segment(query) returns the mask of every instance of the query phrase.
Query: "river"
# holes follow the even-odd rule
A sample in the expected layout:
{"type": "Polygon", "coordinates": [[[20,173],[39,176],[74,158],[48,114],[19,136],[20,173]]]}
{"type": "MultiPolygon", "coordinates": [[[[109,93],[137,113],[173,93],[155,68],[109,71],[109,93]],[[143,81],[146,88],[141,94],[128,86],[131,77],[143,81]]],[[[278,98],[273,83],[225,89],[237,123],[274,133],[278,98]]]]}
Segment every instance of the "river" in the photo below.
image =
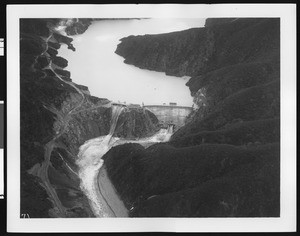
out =
{"type": "MultiPolygon", "coordinates": [[[[120,43],[119,39],[130,35],[153,34],[164,33],[182,30],[194,27],[204,27],[204,19],[134,19],[130,20],[108,20],[94,21],[84,34],[74,36],[73,44],[76,49],[75,53],[63,45],[58,54],[68,60],[68,66],[66,69],[70,71],[73,82],[88,86],[92,95],[102,98],[106,98],[115,102],[123,102],[136,104],[153,105],[161,105],[164,103],[174,102],[183,106],[192,106],[193,102],[189,89],[185,84],[189,78],[187,77],[183,78],[168,76],[163,73],[140,69],[123,63],[123,58],[114,53],[118,44],[120,43]]],[[[90,205],[96,217],[104,217],[127,216],[127,209],[123,206],[116,193],[113,193],[113,188],[106,175],[103,171],[99,173],[102,168],[103,164],[102,156],[106,153],[114,146],[126,143],[138,143],[142,145],[146,148],[155,143],[168,141],[173,133],[173,126],[169,126],[168,129],[162,129],[153,136],[137,140],[127,140],[118,138],[113,136],[119,116],[124,108],[120,106],[113,105],[112,108],[112,115],[110,131],[107,135],[88,140],[81,146],[76,163],[79,168],[78,174],[81,182],[80,187],[89,200],[90,205]],[[117,208],[111,205],[119,201],[117,208]],[[100,176],[106,176],[102,182],[100,176]],[[101,186],[106,186],[106,189],[101,189],[101,186]],[[110,201],[113,197],[116,200],[110,201]]]]}
{"type": "MultiPolygon", "coordinates": [[[[80,147],[76,164],[78,165],[79,169],[78,175],[80,179],[80,187],[89,200],[89,203],[93,212],[96,217],[105,217],[126,216],[126,210],[124,205],[118,207],[114,211],[115,206],[109,204],[117,202],[116,200],[112,201],[108,198],[118,198],[116,193],[105,189],[99,189],[99,184],[102,180],[98,179],[98,174],[103,165],[102,157],[113,147],[127,143],[138,143],[145,147],[148,147],[154,143],[163,142],[167,142],[170,138],[173,132],[173,126],[169,126],[168,129],[162,129],[152,136],[136,140],[130,140],[113,137],[119,116],[124,108],[120,106],[113,105],[112,108],[112,116],[110,130],[107,135],[88,140],[80,147]],[[117,212],[121,212],[121,215],[118,215],[117,212]]],[[[104,183],[108,181],[104,179],[104,183]]]]}

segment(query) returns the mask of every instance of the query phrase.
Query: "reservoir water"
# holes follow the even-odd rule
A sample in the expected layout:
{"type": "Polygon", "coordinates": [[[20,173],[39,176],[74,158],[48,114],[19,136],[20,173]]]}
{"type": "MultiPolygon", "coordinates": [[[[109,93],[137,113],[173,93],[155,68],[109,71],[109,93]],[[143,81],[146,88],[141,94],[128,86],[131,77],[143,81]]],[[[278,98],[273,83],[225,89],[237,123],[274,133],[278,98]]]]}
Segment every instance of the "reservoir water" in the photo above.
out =
{"type": "Polygon", "coordinates": [[[74,40],[73,44],[76,49],[75,53],[68,49],[64,44],[59,51],[59,55],[67,59],[68,63],[67,70],[71,71],[71,77],[73,82],[87,86],[92,95],[102,98],[106,98],[115,102],[123,102],[136,104],[155,105],[161,105],[164,103],[174,102],[179,105],[188,106],[192,106],[193,102],[189,89],[185,84],[189,78],[181,78],[172,76],[168,76],[163,73],[140,69],[136,67],[123,63],[124,58],[114,53],[119,43],[119,39],[132,35],[157,34],[183,30],[196,27],[203,27],[205,19],[194,18],[190,19],[150,19],[108,20],[93,21],[92,25],[81,35],[72,36],[74,40]]]}
{"type": "MultiPolygon", "coordinates": [[[[64,46],[59,50],[59,55],[68,60],[68,66],[66,69],[70,71],[73,82],[88,86],[92,95],[102,98],[106,98],[115,102],[123,102],[137,104],[153,105],[174,102],[183,106],[192,106],[193,102],[188,88],[185,84],[189,78],[180,78],[171,76],[167,76],[163,73],[140,69],[123,63],[123,58],[114,53],[121,38],[131,35],[153,34],[171,32],[196,27],[203,27],[205,19],[133,19],[131,20],[108,20],[94,21],[85,33],[81,35],[74,36],[73,44],[76,49],[75,53],[64,46]]],[[[111,217],[118,216],[123,217],[127,215],[126,210],[117,209],[116,212],[103,191],[99,187],[101,180],[99,172],[103,165],[102,157],[113,147],[127,143],[138,143],[146,148],[155,143],[168,142],[173,132],[173,126],[171,125],[166,129],[162,129],[152,136],[137,140],[130,140],[114,137],[114,133],[119,116],[125,107],[114,105],[112,108],[112,116],[109,134],[88,140],[80,147],[76,163],[79,167],[78,174],[80,181],[80,186],[83,192],[88,198],[90,206],[96,217],[111,217]]]]}

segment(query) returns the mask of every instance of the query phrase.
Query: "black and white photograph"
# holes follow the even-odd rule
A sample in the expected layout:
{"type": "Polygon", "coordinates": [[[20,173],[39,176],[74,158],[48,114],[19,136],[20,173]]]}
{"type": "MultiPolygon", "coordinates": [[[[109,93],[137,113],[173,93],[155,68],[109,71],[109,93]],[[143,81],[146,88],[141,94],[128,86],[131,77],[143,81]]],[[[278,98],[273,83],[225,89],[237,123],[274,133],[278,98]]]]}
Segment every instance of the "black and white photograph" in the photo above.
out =
{"type": "MultiPolygon", "coordinates": [[[[205,219],[215,231],[218,223],[229,226],[235,225],[231,221],[245,221],[270,229],[288,215],[293,219],[295,210],[288,205],[294,203],[295,179],[294,167],[293,139],[287,144],[285,128],[294,112],[285,103],[286,96],[293,96],[294,73],[284,74],[294,62],[293,58],[285,58],[290,49],[283,50],[283,31],[294,8],[273,5],[254,8],[239,5],[214,7],[200,4],[194,6],[152,4],[145,6],[141,5],[87,6],[63,5],[55,7],[43,5],[39,12],[35,6],[11,6],[8,10],[9,37],[14,40],[8,40],[8,100],[12,105],[8,107],[8,218],[13,218],[22,225],[40,220],[46,225],[47,220],[55,220],[45,227],[55,231],[52,227],[68,221],[76,229],[80,223],[89,219],[104,225],[106,218],[111,223],[130,219],[130,225],[156,220],[161,220],[154,230],[168,220],[179,223],[171,229],[178,230],[180,220],[187,223],[184,228],[195,221],[196,229],[206,224],[205,219]],[[267,8],[274,8],[273,15],[267,8]]],[[[7,222],[13,230],[15,224],[7,222]]],[[[245,227],[237,226],[237,231],[245,227]]],[[[126,223],[121,221],[120,228],[126,223]]]]}

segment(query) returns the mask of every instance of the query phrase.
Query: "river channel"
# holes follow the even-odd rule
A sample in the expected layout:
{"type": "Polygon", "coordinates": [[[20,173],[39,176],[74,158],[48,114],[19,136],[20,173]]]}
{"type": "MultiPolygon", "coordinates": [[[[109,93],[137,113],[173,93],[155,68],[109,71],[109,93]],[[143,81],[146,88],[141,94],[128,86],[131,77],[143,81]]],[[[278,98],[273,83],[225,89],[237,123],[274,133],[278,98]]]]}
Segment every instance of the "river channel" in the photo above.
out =
{"type": "MultiPolygon", "coordinates": [[[[140,69],[123,63],[123,58],[114,53],[121,38],[131,35],[153,34],[164,33],[182,30],[194,27],[203,27],[204,20],[198,19],[134,19],[130,20],[106,20],[94,21],[84,34],[73,36],[73,44],[76,49],[75,53],[64,46],[59,50],[59,55],[69,60],[67,70],[71,71],[71,79],[76,83],[88,86],[90,93],[95,96],[108,99],[118,103],[153,105],[161,105],[172,102],[182,106],[192,106],[193,102],[190,92],[187,86],[185,85],[189,78],[168,76],[163,73],[140,69]]],[[[155,143],[168,141],[173,133],[173,126],[169,126],[168,129],[162,129],[153,136],[137,140],[127,140],[118,138],[113,136],[117,124],[118,118],[124,108],[121,106],[113,105],[112,110],[112,117],[110,130],[107,135],[88,140],[81,146],[76,163],[79,168],[80,185],[82,190],[88,198],[90,206],[96,217],[126,217],[128,214],[127,210],[118,196],[109,180],[103,167],[103,163],[102,156],[114,146],[121,145],[125,143],[138,143],[146,148],[155,143]]]]}

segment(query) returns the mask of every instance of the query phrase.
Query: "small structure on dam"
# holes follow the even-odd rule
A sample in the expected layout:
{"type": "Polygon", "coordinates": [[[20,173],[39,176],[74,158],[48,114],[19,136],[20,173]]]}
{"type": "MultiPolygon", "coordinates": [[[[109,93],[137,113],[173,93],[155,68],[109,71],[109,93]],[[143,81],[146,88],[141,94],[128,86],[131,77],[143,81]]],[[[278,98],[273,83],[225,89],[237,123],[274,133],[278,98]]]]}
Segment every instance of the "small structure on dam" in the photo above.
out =
{"type": "Polygon", "coordinates": [[[185,121],[188,115],[192,112],[193,108],[192,107],[182,106],[177,106],[176,103],[170,103],[170,105],[147,105],[143,106],[143,108],[148,110],[155,114],[159,121],[161,125],[166,127],[171,124],[175,125],[175,129],[177,129],[185,124],[185,121]]]}

